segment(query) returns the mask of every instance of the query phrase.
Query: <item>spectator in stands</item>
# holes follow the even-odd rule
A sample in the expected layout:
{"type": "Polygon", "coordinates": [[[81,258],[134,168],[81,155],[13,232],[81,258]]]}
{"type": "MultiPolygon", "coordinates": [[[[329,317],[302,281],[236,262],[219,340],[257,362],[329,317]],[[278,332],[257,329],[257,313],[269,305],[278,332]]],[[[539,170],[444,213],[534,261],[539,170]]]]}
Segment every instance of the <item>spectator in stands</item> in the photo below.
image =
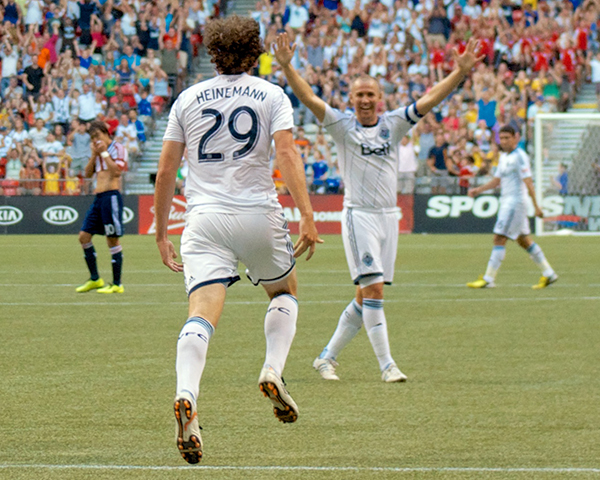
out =
{"type": "Polygon", "coordinates": [[[120,122],[117,128],[114,139],[123,145],[131,156],[136,156],[140,151],[137,135],[137,131],[135,125],[131,124],[126,113],[120,116],[120,122]]]}
{"type": "Polygon", "coordinates": [[[71,132],[68,136],[68,142],[70,146],[69,152],[72,159],[70,167],[74,172],[76,176],[83,176],[85,166],[89,160],[92,154],[91,147],[91,138],[87,131],[85,123],[74,120],[71,132]]]}
{"type": "Polygon", "coordinates": [[[19,191],[18,189],[19,195],[41,195],[41,174],[40,169],[36,166],[34,158],[30,156],[26,161],[24,166],[21,168],[19,176],[20,182],[19,191]]]}
{"type": "Polygon", "coordinates": [[[565,163],[560,163],[558,169],[558,175],[555,177],[551,177],[551,181],[553,186],[558,192],[561,195],[568,195],[568,176],[567,167],[565,163]]]}
{"type": "Polygon", "coordinates": [[[399,149],[398,187],[398,193],[403,194],[413,194],[415,189],[415,177],[418,166],[418,164],[413,143],[410,135],[406,135],[401,141],[399,149]]]}
{"type": "Polygon", "coordinates": [[[33,148],[38,151],[40,151],[46,143],[49,132],[47,128],[44,125],[44,120],[39,117],[35,119],[35,124],[34,128],[30,129],[28,133],[32,143],[33,148]]]}
{"type": "Polygon", "coordinates": [[[428,165],[432,176],[431,183],[431,194],[445,194],[449,183],[448,179],[451,162],[447,152],[448,146],[442,133],[438,133],[435,138],[435,146],[430,151],[428,161],[428,165]]]}

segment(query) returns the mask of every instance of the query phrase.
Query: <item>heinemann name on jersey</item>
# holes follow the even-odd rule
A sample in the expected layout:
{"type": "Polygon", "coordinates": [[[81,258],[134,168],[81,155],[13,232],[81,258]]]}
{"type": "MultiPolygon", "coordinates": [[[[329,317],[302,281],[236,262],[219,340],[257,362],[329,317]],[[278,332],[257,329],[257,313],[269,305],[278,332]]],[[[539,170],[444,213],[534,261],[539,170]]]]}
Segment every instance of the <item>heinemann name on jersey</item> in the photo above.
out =
{"type": "Polygon", "coordinates": [[[267,98],[267,92],[253,88],[240,86],[238,87],[217,87],[205,90],[196,94],[196,97],[199,104],[209,101],[217,100],[222,98],[227,99],[233,98],[239,96],[246,96],[262,102],[267,98]]]}
{"type": "Polygon", "coordinates": [[[389,155],[390,151],[390,143],[386,142],[380,147],[372,147],[364,143],[361,143],[361,154],[367,156],[374,155],[378,156],[382,156],[389,155]]]}

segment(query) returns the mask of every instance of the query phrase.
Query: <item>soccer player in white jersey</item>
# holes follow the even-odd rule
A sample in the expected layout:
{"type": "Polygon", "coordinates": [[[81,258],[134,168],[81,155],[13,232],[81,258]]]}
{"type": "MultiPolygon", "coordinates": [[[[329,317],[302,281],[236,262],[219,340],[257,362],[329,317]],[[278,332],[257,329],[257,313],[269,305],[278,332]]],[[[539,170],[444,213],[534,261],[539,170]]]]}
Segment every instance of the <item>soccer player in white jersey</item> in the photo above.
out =
{"type": "Polygon", "coordinates": [[[174,407],[177,424],[177,444],[183,458],[190,463],[198,463],[202,456],[202,442],[198,424],[196,404],[209,341],[222,313],[227,288],[238,280],[238,262],[245,264],[247,277],[256,285],[262,284],[271,301],[265,316],[266,358],[258,380],[259,388],[272,402],[276,418],[285,423],[295,422],[299,412],[281,377],[295,332],[297,315],[295,258],[309,249],[308,260],[312,255],[319,240],[306,187],[303,165],[295,146],[292,132],[293,112],[290,101],[282,89],[262,79],[247,75],[264,49],[259,34],[259,26],[254,20],[234,16],[209,22],[205,30],[205,44],[219,75],[189,88],[180,94],[171,110],[160,159],[155,192],[156,240],[164,264],[174,271],[183,271],[189,300],[189,317],[179,336],[176,361],[177,383],[174,407]],[[189,169],[185,191],[187,202],[186,226],[181,240],[182,264],[177,263],[174,248],[167,236],[167,225],[179,164],[187,145],[189,169]],[[292,243],[271,176],[268,153],[273,139],[276,151],[276,160],[291,194],[301,214],[299,238],[296,244],[292,243]]]}
{"type": "Polygon", "coordinates": [[[378,116],[376,108],[383,95],[375,79],[364,75],[352,82],[350,100],[355,113],[344,113],[331,107],[318,97],[290,63],[296,47],[290,46],[287,34],[282,34],[277,38],[275,56],[297,98],[308,107],[333,138],[337,147],[340,170],[345,186],[344,207],[342,221],[342,236],[347,259],[353,282],[357,285],[356,296],[341,315],[337,328],[328,344],[312,365],[326,380],[338,380],[335,370],[337,354],[353,339],[363,324],[378,360],[384,382],[402,382],[407,377],[400,371],[391,355],[383,306],[384,284],[390,284],[393,279],[398,237],[397,180],[399,164],[398,150],[402,138],[419,120],[453,91],[481,58],[477,55],[478,44],[471,40],[462,56],[454,52],[456,69],[415,103],[378,116]]]}
{"type": "Polygon", "coordinates": [[[500,207],[494,230],[493,248],[485,274],[475,281],[466,285],[472,288],[487,288],[494,287],[496,275],[506,254],[505,246],[508,238],[515,241],[530,254],[531,259],[540,267],[542,275],[538,283],[531,288],[538,289],[544,288],[557,281],[558,277],[546,259],[541,247],[531,240],[529,222],[527,215],[527,195],[531,198],[535,211],[536,216],[543,218],[543,213],[537,203],[532,178],[529,156],[518,146],[518,136],[513,127],[508,125],[502,127],[499,131],[501,154],[496,172],[493,179],[480,187],[470,189],[468,194],[473,197],[499,186],[501,190],[500,207]]]}

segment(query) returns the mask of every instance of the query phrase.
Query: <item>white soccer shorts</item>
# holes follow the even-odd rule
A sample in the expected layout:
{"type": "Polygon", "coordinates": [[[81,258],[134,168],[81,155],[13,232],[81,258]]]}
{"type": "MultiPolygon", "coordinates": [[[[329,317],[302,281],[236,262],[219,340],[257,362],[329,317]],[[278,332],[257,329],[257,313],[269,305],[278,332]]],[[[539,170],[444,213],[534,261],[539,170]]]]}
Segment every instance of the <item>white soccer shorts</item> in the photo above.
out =
{"type": "Polygon", "coordinates": [[[371,213],[351,208],[345,208],[342,213],[342,237],[347,260],[352,279],[355,284],[359,284],[360,280],[370,277],[382,275],[385,283],[390,285],[393,280],[398,240],[398,218],[396,212],[388,213],[371,213]]]}
{"type": "Polygon", "coordinates": [[[493,232],[496,234],[504,236],[512,240],[516,240],[520,235],[530,235],[530,227],[529,220],[527,216],[527,208],[525,204],[502,205],[501,203],[498,213],[497,220],[493,232]]]}
{"type": "Polygon", "coordinates": [[[181,255],[183,261],[187,295],[200,287],[216,283],[222,283],[227,287],[239,280],[238,263],[242,262],[247,268],[246,273],[254,285],[273,283],[278,281],[290,274],[294,267],[293,246],[283,213],[279,211],[267,213],[249,214],[197,213],[192,210],[187,216],[186,224],[181,241],[181,255]]]}

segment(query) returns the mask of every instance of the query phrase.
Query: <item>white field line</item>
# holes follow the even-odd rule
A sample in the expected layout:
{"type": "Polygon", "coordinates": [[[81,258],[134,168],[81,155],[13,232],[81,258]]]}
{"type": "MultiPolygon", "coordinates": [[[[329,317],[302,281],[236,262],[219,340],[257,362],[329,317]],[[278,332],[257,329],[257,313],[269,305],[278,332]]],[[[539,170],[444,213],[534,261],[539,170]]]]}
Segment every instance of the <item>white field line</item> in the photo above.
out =
{"type": "MultiPolygon", "coordinates": [[[[387,285],[385,289],[392,288],[458,288],[465,289],[465,283],[395,283],[391,285],[387,285]]],[[[56,284],[15,283],[0,283],[0,287],[34,287],[38,288],[77,287],[80,283],[56,284]]],[[[126,283],[126,287],[170,287],[183,288],[183,282],[179,283],[126,283]]],[[[300,288],[346,287],[354,287],[353,283],[348,282],[344,283],[303,283],[300,288]]],[[[600,284],[590,283],[592,284],[563,284],[553,285],[551,289],[563,288],[600,287],[600,284]]],[[[525,284],[504,284],[501,286],[507,288],[514,287],[531,287],[531,283],[525,284]]],[[[244,283],[236,284],[234,288],[257,288],[253,285],[245,282],[244,283]]]]}
{"type": "Polygon", "coordinates": [[[527,473],[580,473],[584,474],[595,473],[600,473],[600,468],[550,467],[529,468],[525,467],[404,467],[349,467],[292,466],[147,466],[125,465],[75,465],[27,464],[0,464],[0,469],[30,469],[63,470],[73,469],[82,470],[126,470],[149,471],[212,470],[245,471],[294,471],[347,472],[464,472],[481,473],[485,472],[514,473],[522,472],[527,473]]]}
{"type": "MultiPolygon", "coordinates": [[[[569,296],[565,297],[525,297],[517,298],[513,297],[505,298],[445,298],[429,299],[425,300],[421,299],[395,299],[385,300],[385,304],[394,303],[415,303],[413,302],[442,303],[446,302],[455,303],[484,302],[519,302],[523,301],[530,302],[563,301],[596,301],[600,300],[600,296],[588,296],[578,297],[569,296]]],[[[97,302],[0,302],[0,306],[37,306],[41,307],[56,306],[108,306],[112,308],[116,306],[179,305],[188,305],[188,302],[122,302],[117,299],[115,301],[97,302]]],[[[302,305],[313,304],[347,304],[349,299],[342,299],[340,300],[313,300],[299,301],[302,305]]],[[[267,300],[262,301],[226,301],[227,305],[267,305],[267,300]]]]}

